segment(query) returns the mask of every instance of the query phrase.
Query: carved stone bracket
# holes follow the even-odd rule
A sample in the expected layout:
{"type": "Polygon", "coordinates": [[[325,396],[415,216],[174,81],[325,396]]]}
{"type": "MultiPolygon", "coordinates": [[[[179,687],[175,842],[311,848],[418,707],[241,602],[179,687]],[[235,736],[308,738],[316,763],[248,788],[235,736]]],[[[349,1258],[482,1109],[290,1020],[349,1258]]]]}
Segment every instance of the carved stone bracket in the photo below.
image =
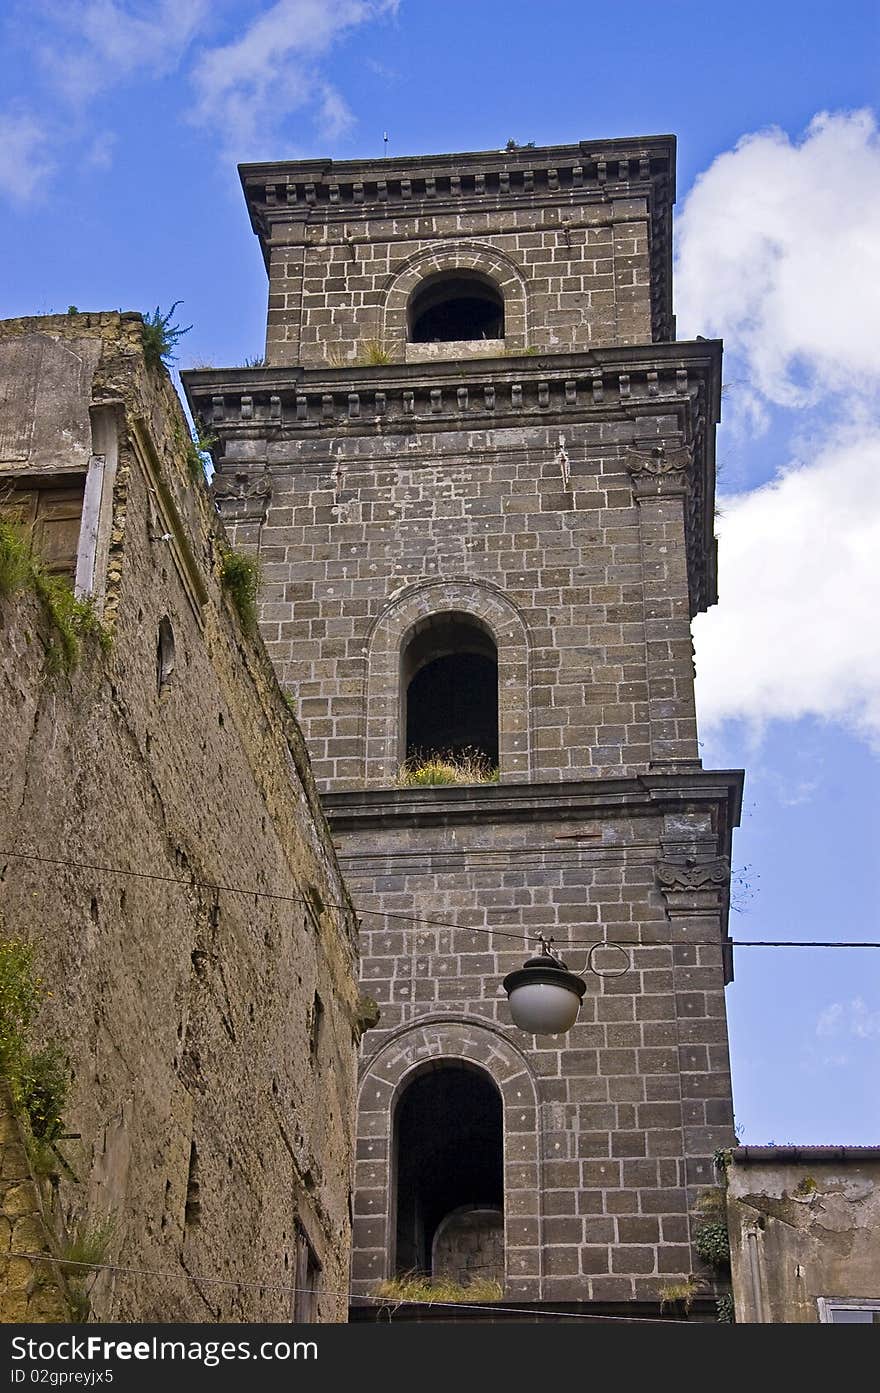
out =
{"type": "Polygon", "coordinates": [[[212,491],[222,516],[240,518],[265,518],[272,492],[272,477],[267,473],[254,477],[243,471],[233,475],[217,474],[213,482],[212,491]]]}
{"type": "Polygon", "coordinates": [[[685,495],[690,488],[690,473],[693,461],[691,448],[684,443],[668,444],[664,441],[638,442],[627,451],[626,466],[633,480],[637,497],[662,495],[666,496],[685,495]]]}
{"type": "Polygon", "coordinates": [[[662,861],[657,864],[656,872],[661,891],[699,889],[714,885],[726,885],[729,878],[730,868],[727,858],[718,857],[706,862],[698,862],[693,858],[687,858],[683,861],[662,861]]]}
{"type": "Polygon", "coordinates": [[[656,866],[656,875],[659,888],[664,897],[668,912],[680,912],[718,907],[724,903],[727,897],[730,874],[730,865],[727,858],[717,857],[703,862],[689,857],[681,859],[659,861],[656,866]]]}

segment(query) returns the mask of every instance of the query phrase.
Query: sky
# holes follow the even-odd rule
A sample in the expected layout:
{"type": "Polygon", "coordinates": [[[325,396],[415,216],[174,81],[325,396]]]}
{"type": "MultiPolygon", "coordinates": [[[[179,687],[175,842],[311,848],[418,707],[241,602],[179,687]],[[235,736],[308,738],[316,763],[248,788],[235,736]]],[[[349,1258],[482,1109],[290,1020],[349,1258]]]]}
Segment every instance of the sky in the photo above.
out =
{"type": "MultiPolygon", "coordinates": [[[[499,148],[510,138],[539,145],[672,132],[678,139],[675,296],[679,338],[720,335],[725,341],[723,416],[719,437],[719,605],[694,623],[703,765],[747,770],[742,828],[735,835],[733,934],[736,939],[880,941],[880,564],[880,6],[873,0],[698,3],[676,0],[594,10],[577,0],[247,0],[4,0],[0,7],[0,316],[114,308],[148,311],[180,301],[179,367],[238,364],[263,352],[266,278],[239,189],[237,160],[373,156],[394,155],[499,148]]],[[[740,948],[728,997],[736,1122],[741,1142],[880,1144],[880,949],[740,948]]]]}

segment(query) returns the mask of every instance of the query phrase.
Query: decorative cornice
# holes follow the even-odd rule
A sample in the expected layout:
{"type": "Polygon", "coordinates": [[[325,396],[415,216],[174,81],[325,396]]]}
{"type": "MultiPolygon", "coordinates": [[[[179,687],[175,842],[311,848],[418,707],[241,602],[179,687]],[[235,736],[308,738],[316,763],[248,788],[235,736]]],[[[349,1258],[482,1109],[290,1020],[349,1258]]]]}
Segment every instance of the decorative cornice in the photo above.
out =
{"type": "MultiPolygon", "coordinates": [[[[716,600],[714,525],[714,425],[720,410],[720,342],[702,341],[618,347],[583,352],[333,369],[290,367],[189,370],[181,375],[190,407],[222,441],[239,438],[272,442],[371,435],[406,436],[421,431],[486,431],[547,422],[567,433],[570,424],[593,419],[638,419],[675,412],[680,427],[662,442],[637,438],[630,457],[635,486],[642,496],[671,490],[681,464],[678,452],[687,449],[693,459],[685,508],[691,615],[705,609],[716,600]]],[[[214,489],[226,488],[222,458],[214,489]]],[[[226,507],[239,507],[241,494],[227,496],[226,507]]]]}
{"type": "Polygon", "coordinates": [[[590,821],[679,811],[684,807],[714,805],[719,808],[717,845],[727,850],[732,828],[740,823],[743,771],[708,771],[695,769],[687,773],[648,775],[630,779],[598,778],[587,780],[533,783],[414,788],[365,789],[321,794],[321,802],[336,835],[373,825],[386,827],[442,825],[590,821]]]}
{"type": "Polygon", "coordinates": [[[675,138],[671,136],[654,136],[570,145],[357,161],[320,160],[239,165],[240,178],[255,227],[283,210],[334,212],[387,205],[421,205],[461,204],[462,200],[480,203],[539,198],[554,201],[568,193],[594,190],[601,193],[611,189],[624,192],[662,180],[670,204],[674,198],[675,138]]]}
{"type": "Polygon", "coordinates": [[[524,412],[570,414],[571,410],[602,408],[635,413],[657,401],[683,400],[703,391],[705,417],[714,424],[720,413],[720,341],[703,341],[610,348],[577,353],[558,353],[346,368],[279,367],[250,369],[193,369],[180,374],[191,407],[209,424],[230,428],[309,433],[329,429],[357,434],[377,426],[406,431],[416,422],[454,430],[477,418],[521,417],[524,412]]]}

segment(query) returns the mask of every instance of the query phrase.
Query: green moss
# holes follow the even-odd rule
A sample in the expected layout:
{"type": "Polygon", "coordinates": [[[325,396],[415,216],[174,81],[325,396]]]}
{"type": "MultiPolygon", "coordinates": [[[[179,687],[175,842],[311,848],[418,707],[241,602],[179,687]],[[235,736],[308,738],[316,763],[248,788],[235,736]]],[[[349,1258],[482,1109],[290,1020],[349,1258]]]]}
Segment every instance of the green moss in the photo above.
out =
{"type": "Polygon", "coordinates": [[[707,1188],[700,1196],[694,1207],[701,1215],[707,1218],[724,1216],[726,1203],[725,1191],[721,1186],[707,1188]]]}
{"type": "Polygon", "coordinates": [[[799,1197],[808,1197],[817,1192],[818,1188],[816,1180],[811,1176],[805,1176],[799,1183],[793,1193],[799,1197]]]}
{"type": "Polygon", "coordinates": [[[228,549],[224,552],[221,564],[221,583],[228,594],[238,615],[243,630],[248,634],[255,634],[257,627],[257,597],[262,581],[261,567],[257,559],[249,554],[228,549]]]}
{"type": "Polygon", "coordinates": [[[91,600],[76,598],[69,578],[49,573],[31,550],[31,540],[26,530],[14,521],[0,522],[0,595],[7,596],[20,589],[30,588],[39,600],[50,629],[46,647],[46,669],[51,674],[62,672],[69,674],[80,660],[83,639],[95,638],[106,652],[110,645],[110,637],[100,622],[91,600]]]}
{"type": "Polygon", "coordinates": [[[84,638],[95,638],[106,652],[110,645],[110,638],[100,621],[90,600],[76,598],[67,578],[47,573],[38,563],[32,566],[32,585],[52,629],[46,651],[46,664],[48,672],[69,674],[79,663],[84,638]]]}
{"type": "Polygon", "coordinates": [[[8,596],[24,586],[31,580],[32,560],[27,536],[15,522],[0,520],[0,596],[8,596]]]}
{"type": "Polygon", "coordinates": [[[36,1049],[32,1048],[30,1038],[33,1023],[48,993],[36,969],[33,947],[20,939],[0,939],[0,1070],[8,1080],[14,1104],[19,1113],[26,1117],[32,1136],[37,1143],[49,1145],[63,1132],[62,1112],[66,1104],[70,1082],[69,1066],[59,1047],[51,1041],[36,1049]]]}
{"type": "Polygon", "coordinates": [[[729,1266],[730,1260],[729,1236],[726,1223],[720,1219],[707,1222],[699,1226],[694,1233],[694,1248],[703,1260],[713,1266],[721,1268],[729,1266]]]}

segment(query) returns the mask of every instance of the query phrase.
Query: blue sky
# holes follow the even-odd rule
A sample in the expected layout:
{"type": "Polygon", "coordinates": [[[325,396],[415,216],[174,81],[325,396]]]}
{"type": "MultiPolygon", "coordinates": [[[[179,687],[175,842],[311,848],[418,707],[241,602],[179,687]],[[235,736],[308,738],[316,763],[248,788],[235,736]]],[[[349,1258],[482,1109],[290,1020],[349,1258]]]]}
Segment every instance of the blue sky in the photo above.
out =
{"type": "MultiPolygon", "coordinates": [[[[0,106],[0,315],[95,308],[153,308],[182,298],[180,365],[238,363],[261,352],[267,287],[234,172],[236,160],[373,155],[416,153],[668,132],[679,137],[676,302],[680,335],[721,334],[726,342],[724,416],[721,432],[720,605],[695,625],[704,764],[747,768],[744,820],[734,846],[738,888],[732,926],[736,938],[880,940],[878,761],[880,757],[880,355],[875,342],[880,315],[880,7],[875,3],[706,3],[631,4],[599,13],[579,1],[456,0],[7,0],[0,13],[3,48],[0,106]]],[[[744,1141],[878,1143],[880,1133],[880,950],[741,949],[729,998],[736,1118],[744,1141]]]]}

